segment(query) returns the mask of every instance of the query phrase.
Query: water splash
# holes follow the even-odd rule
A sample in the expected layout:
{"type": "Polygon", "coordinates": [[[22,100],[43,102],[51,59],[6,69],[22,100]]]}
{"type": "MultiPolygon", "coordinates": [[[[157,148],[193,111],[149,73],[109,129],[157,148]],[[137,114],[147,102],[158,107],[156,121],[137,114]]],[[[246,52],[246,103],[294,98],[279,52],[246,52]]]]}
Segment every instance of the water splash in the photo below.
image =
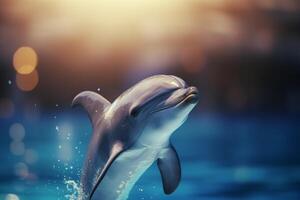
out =
{"type": "Polygon", "coordinates": [[[73,180],[65,180],[64,183],[66,186],[67,194],[65,194],[65,199],[70,200],[82,200],[87,198],[87,196],[82,190],[81,184],[80,183],[73,180]]]}

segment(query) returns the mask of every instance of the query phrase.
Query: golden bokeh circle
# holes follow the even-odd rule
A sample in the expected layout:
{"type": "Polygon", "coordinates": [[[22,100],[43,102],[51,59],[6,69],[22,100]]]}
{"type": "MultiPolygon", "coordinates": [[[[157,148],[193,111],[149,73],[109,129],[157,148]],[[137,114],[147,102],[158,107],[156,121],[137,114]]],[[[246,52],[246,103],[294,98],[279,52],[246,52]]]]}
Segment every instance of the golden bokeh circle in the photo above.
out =
{"type": "Polygon", "coordinates": [[[34,89],[37,85],[39,81],[39,76],[37,71],[35,69],[32,73],[24,75],[25,74],[16,74],[16,83],[18,88],[23,91],[30,91],[34,89]]]}
{"type": "Polygon", "coordinates": [[[21,47],[14,53],[13,60],[13,65],[16,71],[20,74],[29,74],[34,71],[37,65],[38,61],[38,57],[35,51],[35,50],[30,47],[21,47]]]}

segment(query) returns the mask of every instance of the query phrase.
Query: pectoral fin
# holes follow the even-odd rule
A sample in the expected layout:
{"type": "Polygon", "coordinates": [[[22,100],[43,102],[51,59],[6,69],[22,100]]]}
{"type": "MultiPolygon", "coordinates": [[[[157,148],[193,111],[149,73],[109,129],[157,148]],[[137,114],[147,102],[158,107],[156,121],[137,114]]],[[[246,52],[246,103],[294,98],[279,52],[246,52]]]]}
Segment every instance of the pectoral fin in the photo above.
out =
{"type": "Polygon", "coordinates": [[[111,105],[111,103],[103,97],[97,93],[90,91],[85,91],[80,93],[73,99],[72,106],[79,105],[83,106],[86,111],[88,112],[89,116],[94,128],[94,126],[95,124],[105,109],[111,105]]]}
{"type": "Polygon", "coordinates": [[[159,158],[157,163],[161,174],[163,185],[164,191],[166,194],[170,194],[175,191],[180,182],[181,178],[181,170],[179,158],[176,151],[173,146],[171,146],[166,150],[164,150],[161,154],[160,158],[159,158]]]}

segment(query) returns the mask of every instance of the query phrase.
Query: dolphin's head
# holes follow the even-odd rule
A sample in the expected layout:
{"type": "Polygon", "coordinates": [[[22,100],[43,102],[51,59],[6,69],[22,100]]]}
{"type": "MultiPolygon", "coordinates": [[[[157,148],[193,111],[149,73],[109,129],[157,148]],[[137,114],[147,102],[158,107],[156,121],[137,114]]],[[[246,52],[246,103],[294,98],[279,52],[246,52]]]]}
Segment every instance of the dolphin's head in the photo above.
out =
{"type": "Polygon", "coordinates": [[[145,132],[149,132],[149,134],[142,134],[147,137],[156,138],[155,140],[159,140],[165,138],[167,138],[184,122],[188,115],[198,102],[199,98],[199,93],[196,87],[190,87],[181,79],[175,76],[167,75],[156,75],[141,81],[128,91],[130,99],[132,103],[129,105],[128,114],[132,121],[139,125],[143,125],[145,132]]]}
{"type": "Polygon", "coordinates": [[[132,89],[131,93],[135,93],[134,97],[133,102],[129,109],[129,115],[138,120],[154,115],[158,115],[165,112],[173,111],[174,117],[178,115],[187,115],[192,109],[198,101],[199,97],[198,91],[196,87],[190,87],[181,79],[175,76],[169,75],[157,75],[148,78],[140,82],[132,89]]]}

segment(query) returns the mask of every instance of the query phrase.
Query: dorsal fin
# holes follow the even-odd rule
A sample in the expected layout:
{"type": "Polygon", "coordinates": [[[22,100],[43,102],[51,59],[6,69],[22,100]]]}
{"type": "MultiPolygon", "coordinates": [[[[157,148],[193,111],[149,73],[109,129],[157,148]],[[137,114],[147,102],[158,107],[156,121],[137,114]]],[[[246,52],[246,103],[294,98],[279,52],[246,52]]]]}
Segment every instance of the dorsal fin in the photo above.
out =
{"type": "Polygon", "coordinates": [[[86,111],[87,111],[90,119],[93,125],[94,128],[95,124],[105,109],[109,107],[111,104],[109,101],[102,96],[95,92],[89,91],[85,91],[80,93],[73,99],[72,104],[72,106],[79,105],[83,106],[86,111]]]}

